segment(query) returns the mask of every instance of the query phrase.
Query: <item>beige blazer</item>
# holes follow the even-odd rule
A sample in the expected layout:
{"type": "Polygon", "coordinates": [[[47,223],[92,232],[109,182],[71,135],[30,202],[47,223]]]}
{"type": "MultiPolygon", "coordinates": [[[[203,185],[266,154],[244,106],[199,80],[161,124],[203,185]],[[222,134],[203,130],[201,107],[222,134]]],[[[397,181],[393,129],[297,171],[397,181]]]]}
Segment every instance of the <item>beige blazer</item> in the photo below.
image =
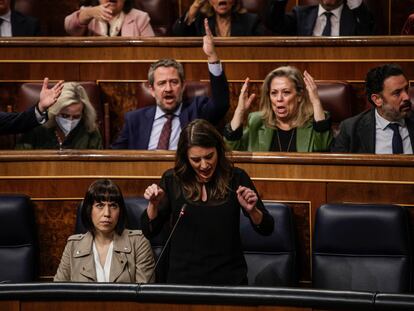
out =
{"type": "MultiPolygon", "coordinates": [[[[109,281],[114,282],[146,283],[155,281],[151,278],[154,268],[154,259],[152,249],[150,243],[144,236],[141,230],[131,230],[125,229],[120,237],[117,233],[114,235],[112,260],[109,281]]],[[[54,281],[93,282],[97,281],[95,265],[92,248],[93,236],[89,231],[85,234],[81,234],[73,235],[69,237],[60,262],[54,281]]]]}

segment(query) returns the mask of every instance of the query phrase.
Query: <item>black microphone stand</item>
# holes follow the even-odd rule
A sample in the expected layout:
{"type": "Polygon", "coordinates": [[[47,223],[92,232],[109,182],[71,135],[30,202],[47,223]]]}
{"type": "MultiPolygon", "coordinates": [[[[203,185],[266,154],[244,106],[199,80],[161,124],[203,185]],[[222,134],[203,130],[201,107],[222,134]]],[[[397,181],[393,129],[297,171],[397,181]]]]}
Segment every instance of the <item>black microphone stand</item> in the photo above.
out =
{"type": "Polygon", "coordinates": [[[167,239],[162,249],[160,254],[157,259],[154,269],[151,275],[150,280],[154,277],[155,272],[162,257],[169,243],[171,238],[173,235],[178,224],[180,220],[184,214],[188,204],[184,203],[181,209],[178,217],[167,239]]]}

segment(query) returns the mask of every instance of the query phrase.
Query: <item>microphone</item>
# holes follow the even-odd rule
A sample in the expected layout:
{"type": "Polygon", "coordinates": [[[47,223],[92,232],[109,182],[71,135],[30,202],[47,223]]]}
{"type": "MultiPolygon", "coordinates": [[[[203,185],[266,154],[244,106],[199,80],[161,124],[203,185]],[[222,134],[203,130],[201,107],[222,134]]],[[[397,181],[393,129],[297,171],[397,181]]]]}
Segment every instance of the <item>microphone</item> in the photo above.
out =
{"type": "Polygon", "coordinates": [[[185,213],[186,207],[187,209],[187,205],[188,204],[184,203],[181,208],[179,215],[169,235],[161,251],[160,255],[159,255],[155,264],[154,269],[149,280],[150,280],[153,278],[159,263],[166,249],[169,244],[170,240],[171,239],[180,220],[185,213]]]}

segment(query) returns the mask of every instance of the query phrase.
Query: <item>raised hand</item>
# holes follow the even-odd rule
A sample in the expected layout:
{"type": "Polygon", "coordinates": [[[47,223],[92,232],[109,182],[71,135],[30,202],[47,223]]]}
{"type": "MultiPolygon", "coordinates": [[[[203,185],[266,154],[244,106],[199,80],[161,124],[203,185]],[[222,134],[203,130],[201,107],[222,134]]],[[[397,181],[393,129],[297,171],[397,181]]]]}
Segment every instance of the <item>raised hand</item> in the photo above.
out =
{"type": "Polygon", "coordinates": [[[255,98],[256,94],[252,93],[249,97],[248,93],[249,89],[248,91],[249,83],[250,79],[247,77],[241,89],[240,95],[239,96],[238,105],[236,109],[238,109],[244,113],[245,112],[249,110],[252,103],[255,98]]]}
{"type": "Polygon", "coordinates": [[[48,86],[49,80],[46,76],[46,78],[44,78],[42,88],[40,93],[40,97],[38,107],[39,111],[42,112],[46,111],[48,108],[56,102],[62,91],[64,81],[60,81],[53,86],[53,87],[49,89],[48,86]]]}
{"type": "Polygon", "coordinates": [[[148,200],[149,201],[147,209],[147,214],[150,220],[151,220],[157,217],[158,213],[158,211],[157,207],[161,200],[164,198],[165,194],[164,190],[156,184],[153,184],[148,187],[147,188],[144,193],[144,198],[148,200]]]}
{"type": "Polygon", "coordinates": [[[103,4],[93,7],[91,13],[92,17],[101,20],[106,21],[110,21],[113,17],[113,13],[112,9],[110,9],[111,4],[112,3],[108,2],[104,4],[103,4]]]}
{"type": "Polygon", "coordinates": [[[194,0],[194,1],[190,7],[187,14],[186,20],[187,25],[189,25],[193,23],[196,17],[196,16],[202,7],[207,1],[208,0],[194,0]]]}
{"type": "Polygon", "coordinates": [[[249,78],[247,77],[241,89],[237,106],[230,124],[232,129],[235,130],[242,124],[245,114],[250,108],[250,107],[256,96],[254,93],[249,96],[248,93],[249,82],[249,78]]]}
{"type": "Polygon", "coordinates": [[[109,2],[106,3],[92,7],[85,7],[81,9],[79,15],[79,19],[80,23],[84,25],[88,24],[91,20],[95,18],[95,19],[108,22],[109,21],[113,18],[113,12],[111,8],[110,9],[111,3],[109,2]]]}
{"type": "Polygon", "coordinates": [[[205,32],[206,34],[203,38],[203,50],[206,55],[208,58],[208,62],[212,63],[215,62],[219,61],[219,59],[216,53],[215,48],[213,36],[211,31],[209,27],[207,18],[205,18],[204,21],[205,32]]]}
{"type": "Polygon", "coordinates": [[[147,188],[144,193],[144,198],[150,201],[150,203],[154,204],[156,207],[163,198],[165,194],[164,190],[156,184],[153,184],[148,187],[147,188]]]}
{"type": "Polygon", "coordinates": [[[258,196],[257,196],[256,192],[251,189],[244,186],[239,186],[236,192],[237,194],[237,198],[240,204],[249,214],[256,208],[256,204],[258,200],[258,196]]]}
{"type": "Polygon", "coordinates": [[[304,71],[304,80],[307,92],[309,96],[309,98],[312,104],[314,112],[314,117],[315,121],[320,121],[325,119],[325,114],[318,94],[317,87],[317,86],[312,76],[306,71],[304,71]]]}

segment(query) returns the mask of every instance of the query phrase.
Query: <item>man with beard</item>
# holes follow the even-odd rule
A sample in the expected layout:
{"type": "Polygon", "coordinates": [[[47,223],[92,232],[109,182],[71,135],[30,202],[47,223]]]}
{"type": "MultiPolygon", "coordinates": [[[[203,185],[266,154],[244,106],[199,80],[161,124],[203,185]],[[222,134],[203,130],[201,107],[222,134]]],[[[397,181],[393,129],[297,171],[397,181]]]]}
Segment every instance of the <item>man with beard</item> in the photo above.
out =
{"type": "Polygon", "coordinates": [[[207,57],[211,84],[212,98],[201,96],[197,96],[187,101],[181,101],[184,88],[184,74],[183,65],[172,59],[163,59],[151,64],[148,74],[151,95],[155,98],[156,105],[143,108],[126,113],[124,125],[119,137],[112,145],[112,149],[141,149],[154,150],[159,149],[176,150],[181,129],[194,119],[205,119],[216,125],[224,117],[229,107],[229,93],[228,84],[215,49],[211,32],[208,26],[207,20],[205,20],[206,36],[203,37],[203,49],[207,57]]]}
{"type": "Polygon", "coordinates": [[[369,102],[375,106],[371,109],[351,118],[344,120],[340,126],[340,132],[335,140],[332,150],[334,152],[373,153],[378,154],[413,154],[414,130],[414,116],[412,112],[413,108],[408,91],[409,87],[408,80],[399,66],[394,64],[387,64],[382,66],[371,69],[368,73],[366,79],[366,91],[369,102]]]}
{"type": "Polygon", "coordinates": [[[374,19],[364,3],[360,0],[319,0],[319,5],[299,6],[294,7],[291,13],[284,13],[288,0],[267,0],[266,15],[266,26],[277,35],[312,36],[361,36],[374,34],[374,19]]]}

